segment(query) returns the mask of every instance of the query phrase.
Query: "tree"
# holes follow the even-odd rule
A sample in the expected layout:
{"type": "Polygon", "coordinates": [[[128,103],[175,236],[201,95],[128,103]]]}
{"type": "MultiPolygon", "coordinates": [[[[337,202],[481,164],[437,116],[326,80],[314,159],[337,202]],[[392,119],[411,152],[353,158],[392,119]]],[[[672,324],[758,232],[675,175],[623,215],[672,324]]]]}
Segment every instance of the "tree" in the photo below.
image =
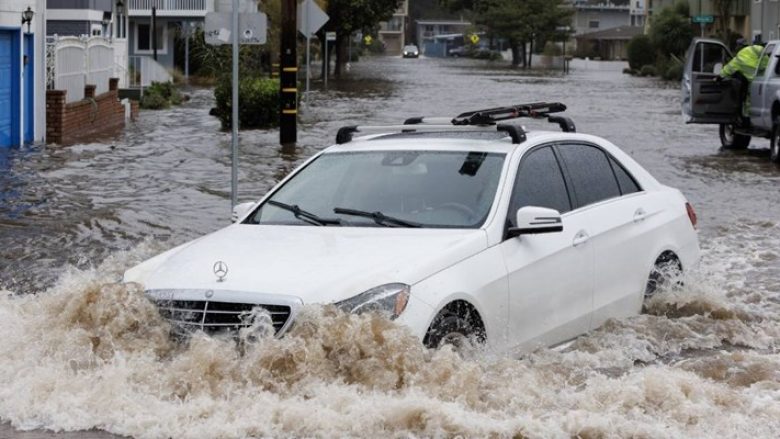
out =
{"type": "Polygon", "coordinates": [[[722,35],[724,41],[728,41],[728,37],[730,32],[729,26],[731,18],[731,12],[735,3],[734,0],[713,0],[713,6],[718,18],[717,17],[717,22],[719,30],[718,33],[722,35]]]}
{"type": "MultiPolygon", "coordinates": [[[[320,38],[324,54],[324,31],[336,31],[335,51],[336,57],[335,75],[340,75],[342,66],[346,61],[346,43],[348,39],[354,32],[363,31],[367,34],[381,22],[389,20],[401,4],[401,0],[328,0],[326,10],[330,18],[328,22],[320,32],[320,38]]],[[[329,59],[323,63],[329,66],[329,59]]]]}
{"type": "Polygon", "coordinates": [[[634,70],[638,70],[647,65],[652,65],[655,61],[655,54],[650,39],[647,35],[641,34],[632,38],[629,42],[627,48],[627,52],[629,67],[634,70]]]}
{"type": "Polygon", "coordinates": [[[651,42],[658,52],[659,56],[666,58],[672,56],[679,57],[683,57],[694,36],[689,17],[689,10],[686,2],[680,1],[672,7],[666,7],[652,20],[649,35],[651,42]]]}

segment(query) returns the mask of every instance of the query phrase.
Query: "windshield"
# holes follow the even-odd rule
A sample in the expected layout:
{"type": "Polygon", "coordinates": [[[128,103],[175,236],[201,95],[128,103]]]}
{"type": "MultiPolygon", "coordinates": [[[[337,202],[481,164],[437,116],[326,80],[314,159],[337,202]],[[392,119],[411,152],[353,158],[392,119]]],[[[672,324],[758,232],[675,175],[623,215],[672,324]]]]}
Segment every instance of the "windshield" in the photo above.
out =
{"type": "Polygon", "coordinates": [[[476,152],[387,151],[324,154],[308,165],[280,188],[247,219],[247,224],[263,224],[321,226],[393,227],[454,228],[478,228],[484,223],[494,200],[504,160],[504,154],[476,152]]]}

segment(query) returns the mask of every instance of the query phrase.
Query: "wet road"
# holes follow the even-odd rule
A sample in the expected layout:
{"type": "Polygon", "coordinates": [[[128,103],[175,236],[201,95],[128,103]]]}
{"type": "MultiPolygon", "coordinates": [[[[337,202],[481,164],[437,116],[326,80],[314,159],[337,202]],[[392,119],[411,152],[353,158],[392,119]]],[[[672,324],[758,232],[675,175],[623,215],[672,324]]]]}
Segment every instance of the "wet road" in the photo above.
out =
{"type": "MultiPolygon", "coordinates": [[[[375,58],[354,64],[351,77],[313,95],[311,109],[304,114],[296,151],[280,151],[277,132],[254,131],[241,133],[240,200],[257,198],[305,158],[333,142],[339,126],[361,123],[396,123],[415,114],[447,115],[481,107],[555,99],[566,103],[579,131],[600,135],[622,147],[661,181],[681,189],[698,211],[704,256],[701,269],[687,281],[685,290],[653,302],[650,315],[612,322],[580,340],[567,352],[542,351],[521,360],[493,358],[461,362],[444,353],[427,353],[395,327],[384,342],[365,339],[362,329],[377,322],[311,313],[311,331],[259,345],[239,359],[230,345],[203,339],[183,352],[159,337],[159,318],[125,291],[101,290],[101,285],[117,278],[126,267],[159,251],[224,226],[229,218],[229,137],[209,115],[210,92],[193,90],[193,99],[181,107],[159,112],[142,112],[140,121],[114,142],[59,148],[31,148],[1,153],[0,166],[0,287],[26,297],[0,300],[0,317],[12,334],[0,343],[0,378],[12,383],[0,392],[0,418],[23,428],[44,427],[57,430],[103,429],[122,434],[152,437],[215,437],[281,435],[435,435],[565,437],[633,436],[646,437],[776,437],[780,432],[780,249],[780,168],[768,163],[767,141],[760,139],[746,152],[719,152],[716,128],[682,124],[677,85],[621,75],[621,65],[578,62],[570,76],[537,76],[465,60],[375,58]],[[367,358],[352,358],[355,350],[374,354],[370,377],[353,370],[367,358]],[[323,349],[344,349],[339,359],[321,356],[323,349]],[[381,377],[404,376],[400,389],[381,377]]],[[[0,424],[0,437],[17,435],[7,424],[0,424]]],[[[49,437],[38,431],[17,437],[49,437]]],[[[552,128],[532,121],[527,127],[552,128]]]]}

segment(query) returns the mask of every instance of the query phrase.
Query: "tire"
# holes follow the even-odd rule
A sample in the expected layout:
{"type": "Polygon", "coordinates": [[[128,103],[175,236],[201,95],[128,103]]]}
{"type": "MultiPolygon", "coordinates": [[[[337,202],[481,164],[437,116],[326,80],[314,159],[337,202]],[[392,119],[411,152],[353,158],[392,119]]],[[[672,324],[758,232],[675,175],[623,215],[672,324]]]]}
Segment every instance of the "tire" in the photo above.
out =
{"type": "Polygon", "coordinates": [[[751,136],[735,133],[734,131],[736,127],[734,124],[721,124],[719,128],[719,134],[722,147],[729,150],[736,150],[745,149],[750,145],[751,136]]]}
{"type": "Polygon", "coordinates": [[[780,119],[775,121],[773,125],[772,133],[770,141],[770,161],[776,164],[780,164],[780,119]]]}
{"type": "Polygon", "coordinates": [[[681,278],[683,273],[682,266],[677,257],[670,253],[663,253],[656,261],[654,267],[650,273],[647,282],[644,297],[646,301],[660,291],[665,290],[673,286],[682,286],[681,278]]]}
{"type": "Polygon", "coordinates": [[[471,319],[467,318],[461,307],[456,307],[452,308],[445,308],[433,321],[424,339],[424,343],[428,348],[435,349],[439,348],[445,345],[451,345],[457,352],[475,344],[483,344],[485,341],[485,332],[481,325],[481,320],[477,325],[471,319]]]}

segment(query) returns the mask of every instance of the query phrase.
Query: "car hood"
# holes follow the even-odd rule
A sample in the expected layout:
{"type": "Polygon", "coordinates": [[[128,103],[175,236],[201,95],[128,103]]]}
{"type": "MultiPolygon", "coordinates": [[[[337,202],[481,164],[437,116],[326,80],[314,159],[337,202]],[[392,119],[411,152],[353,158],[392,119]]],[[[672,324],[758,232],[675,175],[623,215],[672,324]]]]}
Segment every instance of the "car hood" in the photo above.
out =
{"type": "Polygon", "coordinates": [[[481,230],[325,227],[248,225],[236,224],[176,248],[136,266],[125,274],[125,281],[140,282],[148,290],[206,289],[294,296],[306,303],[330,303],[348,298],[379,285],[396,282],[412,285],[486,248],[487,244],[485,232],[481,230]],[[229,270],[221,283],[215,274],[215,263],[223,261],[229,270]]]}

